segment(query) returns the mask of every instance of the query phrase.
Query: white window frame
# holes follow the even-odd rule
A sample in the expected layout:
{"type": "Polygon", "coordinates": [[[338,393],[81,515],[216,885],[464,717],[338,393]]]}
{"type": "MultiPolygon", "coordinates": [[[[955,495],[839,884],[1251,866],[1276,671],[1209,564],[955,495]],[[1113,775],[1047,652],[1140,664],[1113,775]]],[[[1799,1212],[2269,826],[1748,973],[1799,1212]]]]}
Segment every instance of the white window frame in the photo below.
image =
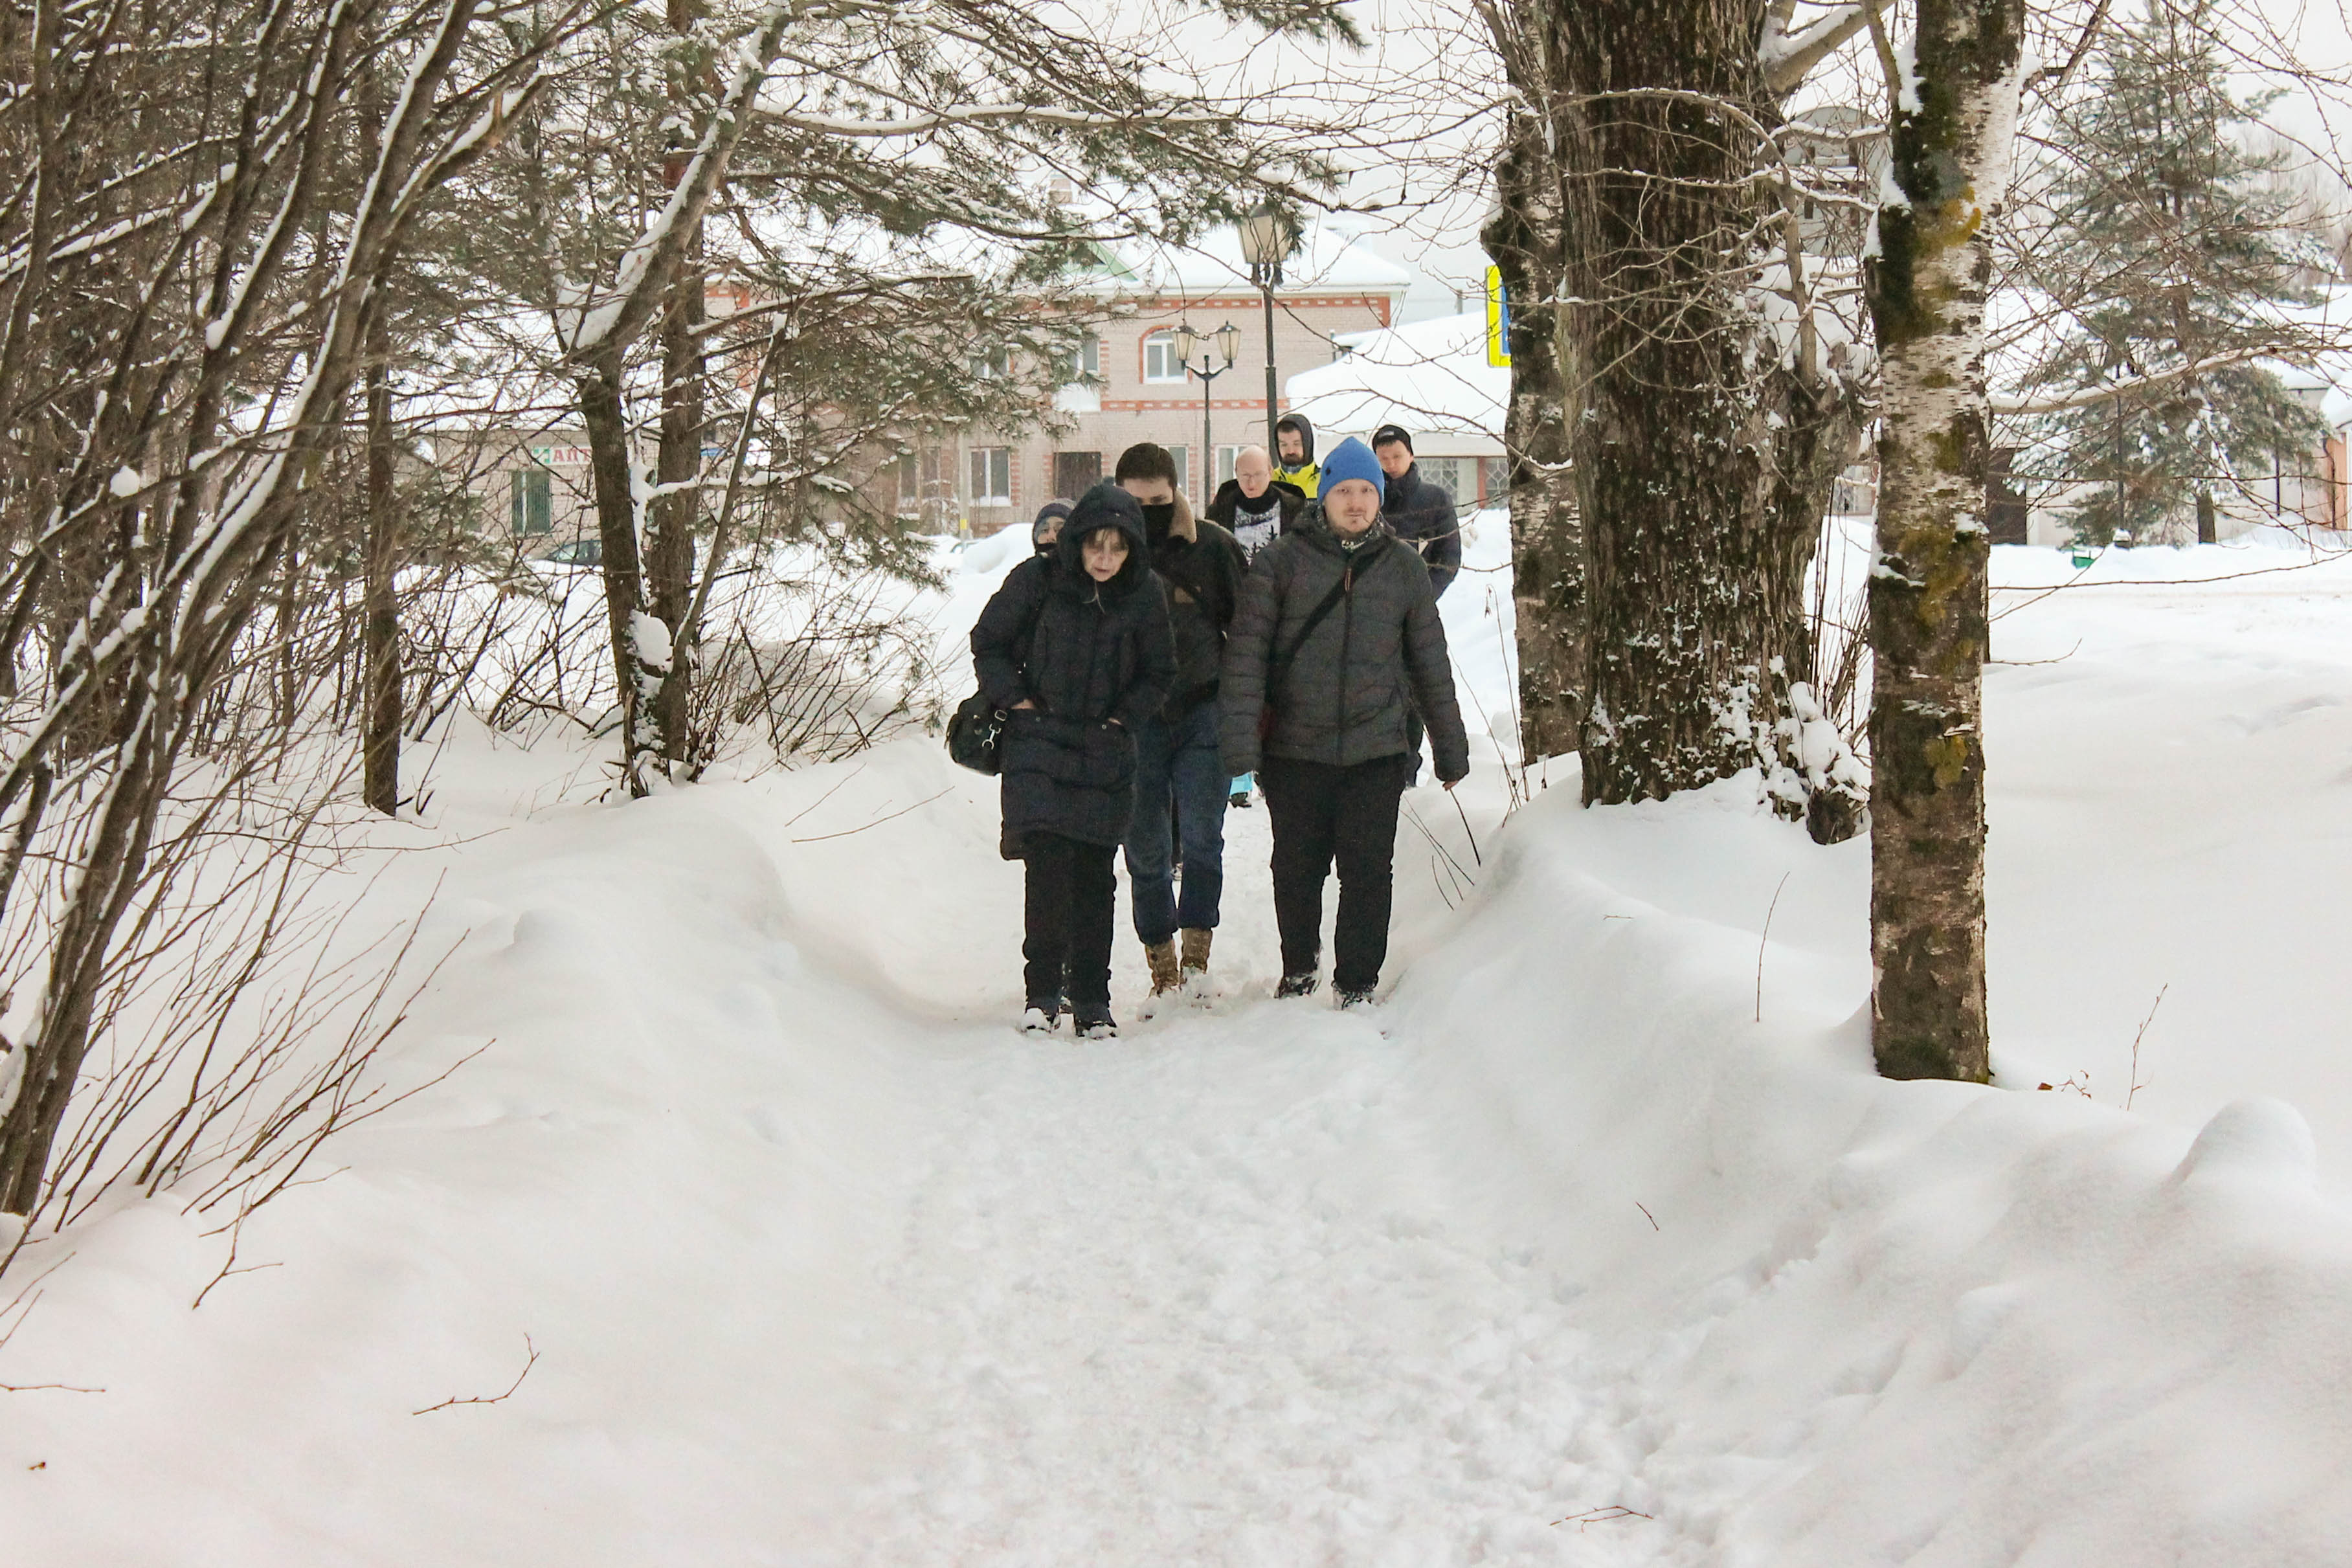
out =
{"type": "Polygon", "coordinates": [[[1190,494],[1189,465],[1190,447],[1184,444],[1173,444],[1166,447],[1172,458],[1177,478],[1176,488],[1190,494]]]}
{"type": "Polygon", "coordinates": [[[1189,380],[1189,373],[1175,353],[1175,333],[1173,329],[1161,329],[1147,334],[1143,341],[1143,382],[1151,384],[1178,384],[1189,380]],[[1159,350],[1160,368],[1156,373],[1154,369],[1155,350],[1159,350]],[[1175,367],[1172,374],[1167,369],[1171,364],[1175,367]]]}
{"type": "MultiPolygon", "coordinates": [[[[1423,477],[1426,481],[1444,489],[1457,507],[1461,506],[1465,487],[1462,482],[1462,473],[1465,464],[1475,464],[1475,459],[1442,455],[1418,458],[1424,468],[1423,477]]],[[[1475,470],[1473,467],[1471,485],[1467,487],[1474,505],[1475,498],[1475,470]]]]}
{"type": "Polygon", "coordinates": [[[1213,493],[1226,481],[1235,478],[1235,467],[1239,452],[1244,448],[1241,446],[1220,444],[1215,450],[1215,472],[1213,479],[1205,488],[1213,493]]]}
{"type": "Polygon", "coordinates": [[[1477,459],[1480,482],[1480,501],[1482,505],[1492,506],[1504,504],[1507,500],[1509,482],[1510,460],[1507,456],[1497,457],[1489,455],[1477,459]]]}
{"type": "Polygon", "coordinates": [[[514,537],[530,539],[549,537],[554,532],[552,470],[542,462],[535,461],[511,471],[509,503],[510,531],[514,537]]]}
{"type": "Polygon", "coordinates": [[[969,447],[967,468],[970,503],[975,505],[1010,505],[1012,501],[1011,487],[1012,448],[1007,446],[969,447]]]}
{"type": "Polygon", "coordinates": [[[1081,339],[1073,353],[1066,384],[1096,385],[1101,379],[1100,362],[1101,341],[1098,335],[1089,332],[1081,339]]]}

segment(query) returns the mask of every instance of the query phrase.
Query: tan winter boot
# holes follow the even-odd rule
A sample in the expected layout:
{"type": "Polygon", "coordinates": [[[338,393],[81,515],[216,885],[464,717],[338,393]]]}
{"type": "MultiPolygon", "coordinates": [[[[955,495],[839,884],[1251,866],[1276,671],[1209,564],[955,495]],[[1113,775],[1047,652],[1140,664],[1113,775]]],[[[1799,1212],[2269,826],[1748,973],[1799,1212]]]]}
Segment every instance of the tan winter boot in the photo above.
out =
{"type": "Polygon", "coordinates": [[[1183,971],[1205,973],[1208,967],[1213,934],[1211,929],[1188,928],[1181,931],[1181,966],[1183,971]]]}
{"type": "Polygon", "coordinates": [[[1145,947],[1151,980],[1151,993],[1156,996],[1177,989],[1182,982],[1176,942],[1171,940],[1145,947]]]}
{"type": "Polygon", "coordinates": [[[1188,994],[1198,1002],[1207,1000],[1210,995],[1208,968],[1213,931],[1204,928],[1187,928],[1181,931],[1182,978],[1188,994]]]}

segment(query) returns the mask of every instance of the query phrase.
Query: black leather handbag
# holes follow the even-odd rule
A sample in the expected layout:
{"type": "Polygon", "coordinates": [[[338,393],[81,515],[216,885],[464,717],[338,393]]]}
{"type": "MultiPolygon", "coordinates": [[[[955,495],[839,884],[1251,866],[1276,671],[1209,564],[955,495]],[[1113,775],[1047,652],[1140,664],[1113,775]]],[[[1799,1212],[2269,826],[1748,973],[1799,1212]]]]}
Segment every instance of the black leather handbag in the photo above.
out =
{"type": "Polygon", "coordinates": [[[982,693],[975,693],[958,706],[947,728],[946,738],[952,763],[986,775],[996,776],[1002,770],[1001,744],[1008,716],[1005,710],[995,707],[982,693]]]}

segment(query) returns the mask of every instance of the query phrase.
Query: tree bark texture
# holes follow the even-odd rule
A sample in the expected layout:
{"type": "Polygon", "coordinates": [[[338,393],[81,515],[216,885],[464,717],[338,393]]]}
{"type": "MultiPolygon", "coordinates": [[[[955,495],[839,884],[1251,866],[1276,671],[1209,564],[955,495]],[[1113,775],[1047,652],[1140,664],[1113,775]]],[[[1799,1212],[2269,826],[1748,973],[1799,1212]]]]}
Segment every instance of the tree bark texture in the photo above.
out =
{"type": "Polygon", "coordinates": [[[1884,1076],[1989,1080],[1986,1010],[1981,665],[1988,652],[1986,483],[1990,462],[1983,307],[1991,272],[1990,228],[2007,177],[2024,23],[2022,0],[1919,0],[1915,56],[1916,104],[1896,114],[1893,175],[1906,200],[1884,205],[1869,290],[1884,374],[1878,545],[1869,594],[1872,645],[1874,1053],[1884,1076]]]}
{"type": "Polygon", "coordinates": [[[1496,177],[1498,210],[1481,237],[1503,279],[1511,306],[1507,343],[1513,365],[1504,437],[1510,465],[1507,496],[1512,538],[1520,753],[1527,766],[1578,750],[1588,684],[1584,543],[1570,467],[1570,451],[1555,299],[1561,273],[1561,204],[1558,163],[1546,153],[1543,120],[1522,107],[1515,107],[1496,177]]]}
{"type": "Polygon", "coordinates": [[[363,567],[362,692],[362,797],[369,807],[390,816],[397,812],[400,798],[399,763],[404,714],[399,619],[395,586],[402,549],[402,524],[397,506],[387,343],[380,331],[374,336],[365,378],[366,535],[363,567]]]}
{"type": "Polygon", "coordinates": [[[659,763],[658,737],[646,711],[656,695],[669,662],[664,649],[642,647],[661,624],[646,611],[630,440],[623,397],[623,360],[618,347],[606,347],[592,354],[578,382],[579,401],[591,455],[591,471],[601,552],[601,577],[605,595],[622,739],[624,784],[632,798],[647,795],[659,763]]]}
{"type": "Polygon", "coordinates": [[[1587,803],[1658,798],[1728,775],[1770,757],[1788,669],[1811,664],[1801,589],[1834,468],[1783,472],[1809,422],[1844,416],[1843,401],[1811,395],[1786,365],[1751,297],[1770,197],[1757,180],[1760,129],[1778,118],[1756,59],[1765,0],[1677,0],[1674,5],[1596,5],[1552,0],[1563,86],[1556,142],[1564,170],[1563,365],[1575,489],[1588,559],[1590,700],[1580,738],[1587,803]],[[1821,492],[1811,502],[1791,503],[1791,488],[1821,492]]]}
{"type": "MultiPolygon", "coordinates": [[[[701,512],[699,489],[705,417],[704,357],[701,343],[706,292],[701,222],[698,216],[687,229],[679,265],[667,287],[662,313],[663,378],[656,465],[656,492],[646,517],[645,567],[647,607],[666,629],[670,651],[651,701],[662,766],[673,777],[699,765],[691,729],[693,649],[686,643],[693,590],[695,532],[701,512]]],[[[698,120],[697,100],[717,88],[705,65],[684,54],[669,62],[668,89],[673,108],[673,146],[665,169],[665,183],[674,191],[687,176],[687,128],[698,120]]],[[[700,0],[667,0],[666,21],[674,37],[688,40],[706,8],[700,0]]]]}
{"type": "MultiPolygon", "coordinates": [[[[683,640],[693,592],[695,535],[701,513],[699,488],[705,419],[704,363],[700,331],[704,317],[705,274],[699,265],[683,266],[671,287],[662,329],[664,378],[656,464],[657,494],[649,510],[645,566],[649,609],[669,633],[671,654],[654,699],[654,721],[664,766],[672,772],[693,769],[699,762],[690,723],[694,652],[683,640]]],[[[688,254],[699,256],[698,239],[688,254]]]]}

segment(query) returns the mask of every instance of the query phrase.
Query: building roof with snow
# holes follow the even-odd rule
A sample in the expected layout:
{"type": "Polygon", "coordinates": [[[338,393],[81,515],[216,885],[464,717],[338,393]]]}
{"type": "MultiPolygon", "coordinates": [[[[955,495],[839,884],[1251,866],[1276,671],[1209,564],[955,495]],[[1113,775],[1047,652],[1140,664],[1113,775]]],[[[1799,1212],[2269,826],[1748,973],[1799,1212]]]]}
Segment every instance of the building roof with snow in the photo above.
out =
{"type": "Polygon", "coordinates": [[[1510,370],[1486,362],[1486,321],[1482,310],[1341,337],[1347,354],[1333,363],[1289,377],[1286,387],[1291,408],[1312,420],[1325,443],[1349,435],[1366,437],[1381,424],[1396,423],[1413,432],[1418,447],[1424,435],[1446,438],[1447,450],[1499,453],[1510,389],[1510,370]]]}

